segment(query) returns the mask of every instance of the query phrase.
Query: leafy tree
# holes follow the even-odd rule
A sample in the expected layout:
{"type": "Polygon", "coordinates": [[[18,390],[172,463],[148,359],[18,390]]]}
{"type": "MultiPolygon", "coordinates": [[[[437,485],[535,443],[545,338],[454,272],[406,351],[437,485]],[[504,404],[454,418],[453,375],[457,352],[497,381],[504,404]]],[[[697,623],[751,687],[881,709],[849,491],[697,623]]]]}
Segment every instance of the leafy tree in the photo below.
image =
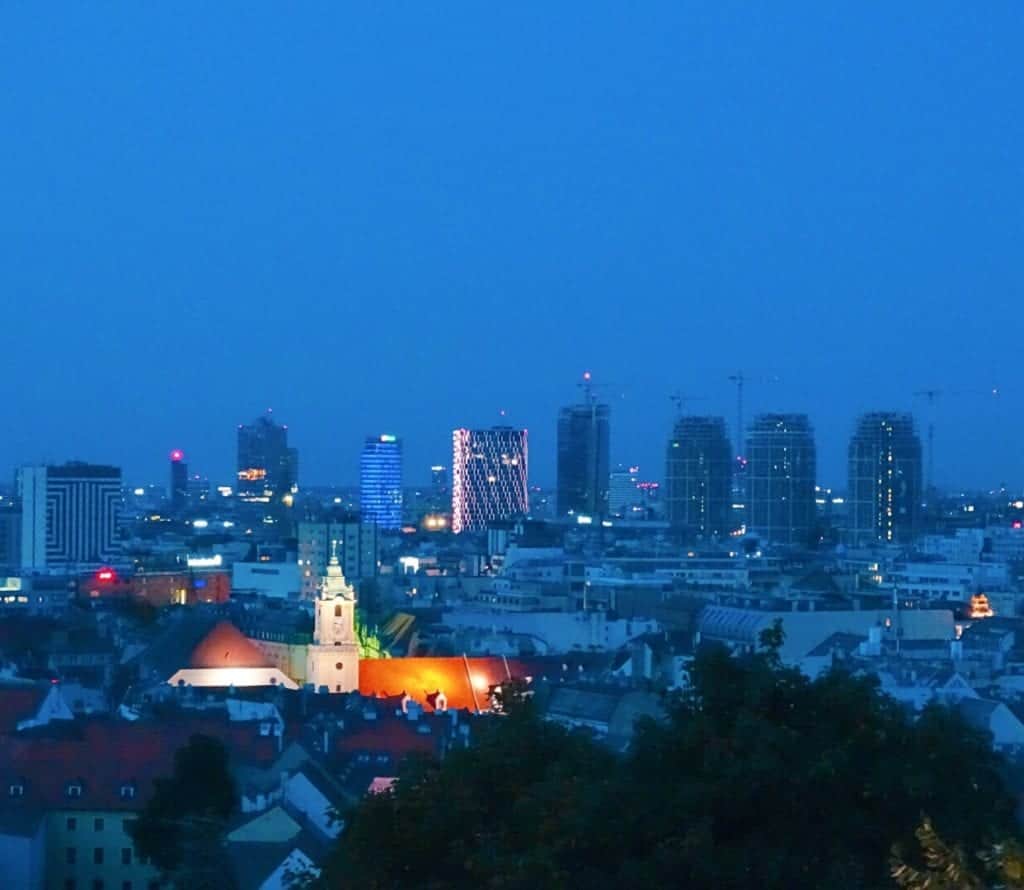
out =
{"type": "Polygon", "coordinates": [[[1024,890],[1024,849],[1013,840],[997,844],[978,854],[972,862],[960,846],[951,847],[940,838],[930,820],[926,818],[916,832],[924,862],[921,866],[910,865],[895,849],[892,860],[892,875],[897,885],[905,890],[1024,890]]]}
{"type": "Polygon", "coordinates": [[[915,830],[926,812],[951,845],[970,850],[984,849],[1013,830],[1013,805],[1003,786],[1000,761],[986,738],[967,727],[955,712],[935,706],[913,719],[869,679],[833,672],[813,681],[779,662],[780,633],[768,633],[760,652],[735,658],[717,647],[700,653],[691,670],[691,687],[666,702],[667,720],[639,722],[631,752],[619,758],[588,737],[541,721],[528,697],[510,695],[504,717],[490,718],[472,749],[453,752],[443,762],[419,761],[408,765],[391,793],[370,798],[354,811],[322,878],[323,885],[377,888],[601,888],[681,886],[692,888],[892,888],[891,848],[916,849],[915,830]]]}
{"type": "Polygon", "coordinates": [[[223,839],[227,821],[237,806],[238,794],[228,768],[228,754],[220,740],[197,733],[175,754],[173,776],[155,780],[154,791],[137,819],[128,826],[138,857],[150,859],[165,880],[175,886],[194,888],[223,888],[232,887],[224,854],[223,839]]]}

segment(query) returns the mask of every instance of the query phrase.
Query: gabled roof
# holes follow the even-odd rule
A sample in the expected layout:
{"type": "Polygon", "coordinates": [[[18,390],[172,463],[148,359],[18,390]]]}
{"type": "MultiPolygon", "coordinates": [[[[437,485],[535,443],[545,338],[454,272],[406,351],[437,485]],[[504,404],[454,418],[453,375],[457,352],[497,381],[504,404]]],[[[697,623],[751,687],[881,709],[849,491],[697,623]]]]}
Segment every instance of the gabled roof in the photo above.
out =
{"type": "Polygon", "coordinates": [[[188,666],[192,668],[215,668],[226,667],[247,668],[272,667],[273,665],[257,645],[244,636],[242,632],[229,621],[219,621],[191,653],[188,666]]]}
{"type": "Polygon", "coordinates": [[[992,713],[1003,703],[997,701],[985,699],[964,698],[957,703],[957,708],[968,724],[978,729],[989,730],[992,713]]]}
{"type": "Polygon", "coordinates": [[[281,806],[275,806],[270,809],[245,822],[227,835],[227,842],[232,843],[286,843],[294,839],[301,832],[301,826],[281,806]]]}

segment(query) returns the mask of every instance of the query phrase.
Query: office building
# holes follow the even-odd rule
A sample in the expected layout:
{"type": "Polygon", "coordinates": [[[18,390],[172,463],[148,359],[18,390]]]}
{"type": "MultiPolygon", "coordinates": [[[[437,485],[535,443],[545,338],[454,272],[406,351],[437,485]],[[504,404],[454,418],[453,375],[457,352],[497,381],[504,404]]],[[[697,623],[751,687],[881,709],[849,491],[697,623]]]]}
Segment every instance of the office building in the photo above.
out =
{"type": "Polygon", "coordinates": [[[20,468],[18,475],[18,488],[22,506],[21,541],[21,567],[23,571],[41,571],[101,565],[116,560],[120,552],[118,529],[121,506],[121,472],[119,468],[75,462],[59,466],[32,466],[20,468]]]}
{"type": "Polygon", "coordinates": [[[732,450],[724,419],[720,417],[687,416],[677,419],[667,446],[665,507],[668,520],[674,525],[687,529],[696,539],[725,538],[733,529],[731,518],[733,461],[732,450]]]}
{"type": "Polygon", "coordinates": [[[608,511],[610,412],[609,405],[599,404],[591,396],[587,403],[563,407],[559,412],[557,432],[557,512],[561,517],[568,514],[603,515],[608,511]]]}
{"type": "Polygon", "coordinates": [[[485,529],[489,522],[522,516],[528,512],[527,431],[504,427],[495,427],[490,429],[476,430],[461,428],[453,431],[452,490],[452,531],[456,533],[485,529]]]}
{"type": "Polygon", "coordinates": [[[297,484],[298,474],[298,455],[295,449],[288,446],[288,427],[277,424],[268,413],[248,425],[239,425],[237,451],[237,496],[242,501],[252,503],[280,503],[291,493],[297,484]]]}
{"type": "Polygon", "coordinates": [[[402,523],[403,492],[402,483],[402,449],[400,440],[394,435],[382,434],[378,436],[367,437],[361,454],[360,467],[360,511],[364,522],[373,524],[383,529],[398,530],[402,523]]]}
{"type": "Polygon", "coordinates": [[[879,543],[905,543],[911,540],[918,530],[922,493],[922,447],[910,413],[874,412],[860,416],[849,446],[849,474],[847,500],[849,514],[847,540],[852,546],[868,546],[879,543]]]}
{"type": "Polygon", "coordinates": [[[170,502],[171,510],[176,513],[183,511],[188,504],[189,487],[188,470],[184,457],[184,453],[179,449],[173,449],[170,454],[170,502]]]}
{"type": "Polygon", "coordinates": [[[315,600],[321,580],[326,573],[333,547],[345,577],[356,583],[378,575],[379,551],[378,526],[362,521],[360,514],[340,513],[320,520],[301,521],[297,525],[297,544],[301,578],[301,597],[306,600],[315,600]]]}
{"type": "Polygon", "coordinates": [[[784,545],[805,546],[812,544],[816,526],[815,483],[816,479],[816,452],[813,429],[805,414],[771,414],[757,415],[748,429],[747,444],[747,499],[746,504],[747,530],[767,543],[784,545]]]}
{"type": "Polygon", "coordinates": [[[442,465],[434,465],[430,467],[431,473],[431,485],[435,492],[439,494],[443,494],[448,492],[449,483],[448,468],[442,465]]]}
{"type": "Polygon", "coordinates": [[[620,465],[609,474],[608,512],[610,516],[627,518],[643,504],[643,496],[638,486],[640,481],[638,466],[627,467],[620,465]]]}

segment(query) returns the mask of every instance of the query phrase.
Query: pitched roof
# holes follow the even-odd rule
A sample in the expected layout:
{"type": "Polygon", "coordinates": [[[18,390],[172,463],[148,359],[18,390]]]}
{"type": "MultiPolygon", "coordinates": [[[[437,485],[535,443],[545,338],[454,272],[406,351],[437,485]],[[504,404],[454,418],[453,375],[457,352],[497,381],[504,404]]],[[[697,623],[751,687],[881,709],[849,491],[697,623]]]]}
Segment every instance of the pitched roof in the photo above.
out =
{"type": "Polygon", "coordinates": [[[433,708],[432,696],[439,691],[445,694],[448,709],[488,710],[489,706],[489,689],[507,682],[511,676],[522,675],[515,664],[498,657],[486,657],[465,659],[461,657],[413,657],[388,659],[360,659],[359,693],[369,697],[384,697],[406,694],[426,708],[433,708]]]}
{"type": "Polygon", "coordinates": [[[271,762],[276,753],[276,739],[259,735],[253,724],[230,723],[222,716],[177,714],[170,720],[123,722],[99,718],[70,721],[56,730],[50,728],[0,737],[0,811],[73,809],[134,810],[141,807],[151,792],[155,778],[172,774],[174,753],[197,732],[221,739],[234,759],[271,762]],[[23,784],[23,795],[6,796],[9,785],[23,784]],[[81,785],[81,793],[70,797],[68,786],[76,783],[81,785]],[[134,794],[122,796],[122,788],[135,788],[134,794]]]}
{"type": "Polygon", "coordinates": [[[269,667],[273,666],[265,654],[236,627],[230,621],[220,621],[201,641],[191,653],[188,666],[192,668],[249,667],[269,667]]]}
{"type": "Polygon", "coordinates": [[[0,733],[8,733],[16,730],[20,722],[34,716],[39,710],[51,686],[38,683],[1,683],[0,688],[0,733]]]}

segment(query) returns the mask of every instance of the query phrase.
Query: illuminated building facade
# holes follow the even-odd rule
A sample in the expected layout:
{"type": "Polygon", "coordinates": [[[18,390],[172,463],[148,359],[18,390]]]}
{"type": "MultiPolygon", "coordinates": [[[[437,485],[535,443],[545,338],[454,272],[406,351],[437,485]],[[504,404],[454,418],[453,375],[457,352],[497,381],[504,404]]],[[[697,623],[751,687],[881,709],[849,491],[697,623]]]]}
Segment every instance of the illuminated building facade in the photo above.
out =
{"type": "Polygon", "coordinates": [[[880,543],[905,543],[913,538],[918,528],[922,488],[922,448],[911,414],[895,412],[873,412],[860,416],[849,446],[849,474],[847,500],[849,515],[848,543],[852,546],[868,546],[880,543]]]}
{"type": "Polygon", "coordinates": [[[189,497],[189,487],[188,468],[184,458],[184,454],[179,448],[170,452],[170,505],[173,512],[181,512],[187,505],[189,497]]]}
{"type": "Polygon", "coordinates": [[[563,407],[559,413],[557,432],[557,512],[561,517],[571,513],[591,515],[605,515],[608,510],[610,407],[592,400],[585,404],[563,407]]]}
{"type": "Polygon", "coordinates": [[[378,436],[367,437],[361,454],[360,469],[360,510],[364,522],[375,525],[383,529],[398,530],[402,523],[403,492],[402,483],[402,443],[395,435],[383,434],[378,436]]]}
{"type": "Polygon", "coordinates": [[[121,509],[121,469],[113,467],[76,462],[57,466],[34,466],[20,468],[18,476],[18,489],[22,504],[21,547],[21,569],[28,571],[38,571],[54,568],[98,566],[115,560],[120,553],[118,526],[121,509]]]}
{"type": "Polygon", "coordinates": [[[724,418],[705,416],[687,416],[677,419],[667,446],[665,504],[667,517],[672,524],[688,529],[697,538],[725,537],[734,529],[731,520],[733,458],[724,418]]]}
{"type": "Polygon", "coordinates": [[[464,531],[483,530],[490,521],[509,519],[524,515],[528,512],[527,456],[527,431],[504,426],[481,430],[457,429],[453,431],[452,488],[452,531],[457,534],[464,531]]]}
{"type": "Polygon", "coordinates": [[[333,693],[346,693],[359,689],[360,666],[359,645],[355,630],[356,592],[346,581],[336,556],[332,555],[323,579],[319,597],[315,602],[314,640],[307,650],[306,682],[313,684],[315,690],[333,693]]]}
{"type": "Polygon", "coordinates": [[[816,477],[816,451],[813,429],[806,414],[770,414],[757,415],[748,429],[747,446],[747,530],[768,543],[784,545],[807,546],[811,543],[816,525],[815,485],[816,477]]]}
{"type": "Polygon", "coordinates": [[[297,484],[298,470],[298,456],[295,448],[289,448],[287,426],[277,424],[268,413],[248,425],[239,425],[238,430],[237,459],[237,495],[240,500],[251,503],[280,503],[290,495],[297,484]]]}

